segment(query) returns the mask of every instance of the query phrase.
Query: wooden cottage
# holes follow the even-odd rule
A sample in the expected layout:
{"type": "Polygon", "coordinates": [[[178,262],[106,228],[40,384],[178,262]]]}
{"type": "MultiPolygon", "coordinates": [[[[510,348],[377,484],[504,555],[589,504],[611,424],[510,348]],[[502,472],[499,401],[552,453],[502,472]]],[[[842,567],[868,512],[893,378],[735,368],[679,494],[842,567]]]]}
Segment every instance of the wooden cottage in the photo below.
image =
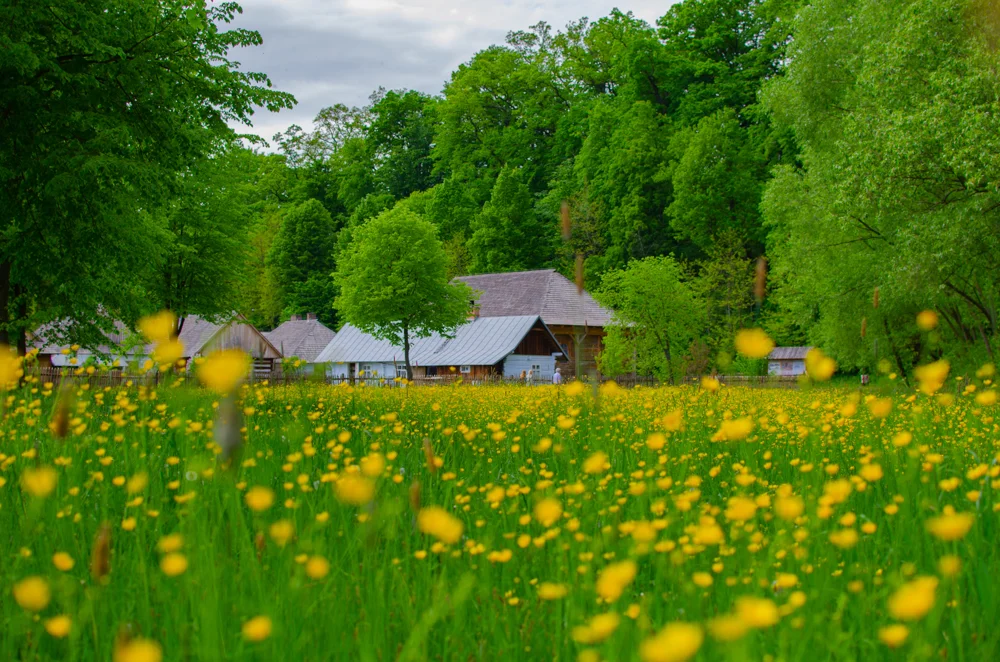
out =
{"type": "MultiPolygon", "coordinates": [[[[453,338],[436,335],[411,340],[410,358],[415,378],[431,378],[455,375],[470,379],[493,377],[517,378],[521,372],[532,371],[535,381],[550,382],[557,362],[565,362],[565,357],[556,338],[539,317],[529,315],[473,319],[458,327],[453,338]]],[[[405,362],[402,348],[369,335],[350,325],[345,325],[319,356],[316,362],[328,364],[328,374],[335,378],[366,377],[392,379],[405,376],[405,362]]]]}
{"type": "Polygon", "coordinates": [[[304,317],[297,315],[293,315],[290,320],[283,323],[272,331],[263,333],[273,346],[277,348],[283,357],[287,359],[294,357],[300,360],[304,363],[303,369],[306,374],[310,374],[320,354],[335,337],[336,333],[320,322],[314,313],[309,313],[304,317]]]}
{"type": "Polygon", "coordinates": [[[587,291],[580,292],[573,282],[553,269],[465,276],[456,279],[465,283],[478,293],[477,307],[479,318],[537,315],[559,342],[561,350],[568,359],[562,370],[566,378],[575,376],[577,354],[584,374],[596,369],[596,357],[602,351],[605,328],[612,323],[612,312],[598,304],[587,291]]]}
{"type": "Polygon", "coordinates": [[[805,373],[805,356],[813,348],[809,346],[796,346],[794,347],[775,347],[767,357],[768,363],[768,374],[779,376],[797,376],[805,373]]]}
{"type": "Polygon", "coordinates": [[[188,359],[205,355],[217,350],[239,348],[252,358],[255,377],[267,377],[275,367],[275,362],[282,358],[281,352],[257,329],[240,314],[228,321],[216,323],[197,316],[181,317],[178,337],[184,346],[184,358],[188,359]]]}

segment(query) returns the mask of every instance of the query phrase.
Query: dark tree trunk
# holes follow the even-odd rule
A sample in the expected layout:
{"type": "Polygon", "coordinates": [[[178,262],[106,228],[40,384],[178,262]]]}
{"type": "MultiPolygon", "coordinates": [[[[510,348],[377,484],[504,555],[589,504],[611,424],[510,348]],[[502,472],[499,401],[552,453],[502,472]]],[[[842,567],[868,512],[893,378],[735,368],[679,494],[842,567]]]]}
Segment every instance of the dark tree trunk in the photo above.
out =
{"type": "Polygon", "coordinates": [[[10,346],[10,335],[9,328],[10,318],[9,311],[10,287],[11,265],[9,261],[0,262],[0,343],[10,346]]]}
{"type": "Polygon", "coordinates": [[[412,381],[413,377],[412,367],[410,361],[410,346],[408,325],[404,325],[403,329],[404,349],[404,356],[407,379],[408,381],[412,381]]]}
{"type": "Polygon", "coordinates": [[[884,317],[883,319],[883,328],[890,346],[893,355],[901,378],[906,385],[909,386],[909,380],[898,348],[891,335],[887,321],[884,317]]]}
{"type": "Polygon", "coordinates": [[[673,370],[671,348],[669,336],[670,335],[664,334],[665,340],[665,345],[664,347],[667,364],[669,381],[670,385],[675,385],[675,378],[673,370]]]}

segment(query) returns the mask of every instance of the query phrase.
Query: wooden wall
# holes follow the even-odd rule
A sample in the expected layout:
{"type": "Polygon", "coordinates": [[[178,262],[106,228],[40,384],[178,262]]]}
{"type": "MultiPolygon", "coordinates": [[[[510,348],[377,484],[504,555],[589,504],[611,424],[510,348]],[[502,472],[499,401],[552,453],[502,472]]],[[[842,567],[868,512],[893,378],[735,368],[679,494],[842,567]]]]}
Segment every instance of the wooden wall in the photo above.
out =
{"type": "Polygon", "coordinates": [[[572,378],[576,376],[576,355],[578,343],[581,353],[581,367],[585,375],[596,371],[596,357],[603,349],[603,339],[605,335],[603,328],[599,327],[588,328],[584,334],[583,329],[575,328],[571,326],[553,325],[549,327],[560,343],[565,346],[569,361],[558,363],[564,378],[572,378]]]}
{"type": "Polygon", "coordinates": [[[268,343],[264,337],[251,325],[239,322],[232,322],[219,331],[205,346],[200,352],[203,356],[215,350],[237,348],[241,349],[255,359],[276,359],[281,358],[280,353],[268,343]]]}

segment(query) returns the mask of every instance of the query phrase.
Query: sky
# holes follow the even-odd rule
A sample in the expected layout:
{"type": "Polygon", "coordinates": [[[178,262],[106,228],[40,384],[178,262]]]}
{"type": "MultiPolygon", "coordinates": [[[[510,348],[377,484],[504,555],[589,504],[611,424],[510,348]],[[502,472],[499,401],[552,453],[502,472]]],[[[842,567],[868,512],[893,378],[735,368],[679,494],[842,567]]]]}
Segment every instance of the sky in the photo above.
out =
{"type": "Polygon", "coordinates": [[[270,141],[273,135],[296,123],[308,129],[312,119],[320,109],[340,102],[349,106],[363,105],[375,88],[412,89],[431,94],[439,94],[452,71],[483,48],[503,42],[507,33],[545,21],[557,29],[586,15],[593,21],[610,13],[615,6],[653,24],[665,12],[673,0],[628,0],[628,4],[607,0],[239,0],[244,10],[235,26],[259,31],[264,41],[262,46],[236,50],[230,54],[246,70],[267,73],[276,89],[292,93],[299,103],[294,109],[274,114],[261,109],[253,118],[253,127],[238,130],[257,134],[270,141]]]}

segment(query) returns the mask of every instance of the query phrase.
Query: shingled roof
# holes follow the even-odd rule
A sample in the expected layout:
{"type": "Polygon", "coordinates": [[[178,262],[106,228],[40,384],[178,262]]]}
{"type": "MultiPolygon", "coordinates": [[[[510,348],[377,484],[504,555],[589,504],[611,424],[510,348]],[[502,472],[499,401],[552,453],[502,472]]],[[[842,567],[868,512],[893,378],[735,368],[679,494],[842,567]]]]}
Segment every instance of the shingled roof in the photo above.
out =
{"type": "Polygon", "coordinates": [[[330,329],[316,319],[294,319],[285,322],[270,332],[262,333],[286,357],[294,356],[308,363],[314,363],[319,355],[335,337],[335,332],[330,329]]]}
{"type": "Polygon", "coordinates": [[[807,353],[813,348],[810,346],[793,346],[789,347],[775,347],[767,358],[770,360],[804,360],[807,353]]]}
{"type": "Polygon", "coordinates": [[[548,269],[542,270],[462,276],[456,279],[465,283],[480,293],[478,303],[480,317],[493,317],[539,315],[546,325],[603,327],[611,324],[612,313],[598,304],[588,292],[579,293],[574,283],[556,271],[548,269]]]}

